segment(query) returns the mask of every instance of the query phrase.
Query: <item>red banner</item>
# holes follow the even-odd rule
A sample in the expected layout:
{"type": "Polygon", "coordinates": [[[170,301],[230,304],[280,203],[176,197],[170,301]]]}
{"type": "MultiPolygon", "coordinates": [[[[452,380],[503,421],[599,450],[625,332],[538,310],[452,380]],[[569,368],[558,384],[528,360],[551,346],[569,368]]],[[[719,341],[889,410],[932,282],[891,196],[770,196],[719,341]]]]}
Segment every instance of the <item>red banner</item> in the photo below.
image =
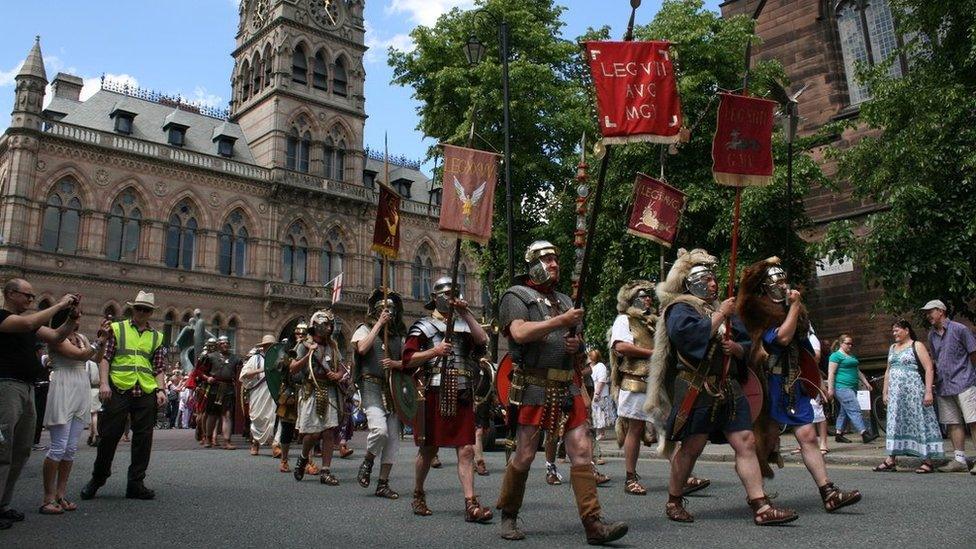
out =
{"type": "Polygon", "coordinates": [[[400,242],[400,236],[399,227],[400,217],[399,213],[401,198],[397,193],[385,184],[380,183],[380,193],[374,229],[374,235],[371,249],[381,254],[393,258],[397,258],[400,242]]]}
{"type": "Polygon", "coordinates": [[[681,216],[686,204],[686,197],[683,192],[663,182],[638,172],[635,182],[632,206],[627,228],[629,234],[652,240],[666,247],[671,247],[676,237],[681,216]]]}
{"type": "Polygon", "coordinates": [[[773,172],[772,142],[773,116],[777,103],[759,98],[723,93],[720,97],[717,125],[712,147],[713,171],[715,181],[719,184],[738,187],[769,184],[772,180],[773,172]]]}
{"type": "Polygon", "coordinates": [[[608,144],[645,141],[659,143],[674,143],[679,141],[679,134],[682,124],[682,114],[668,42],[664,41],[636,42],[608,42],[585,42],[596,94],[599,122],[604,142],[608,144]]]}
{"type": "Polygon", "coordinates": [[[442,200],[439,227],[443,231],[455,233],[457,237],[472,240],[486,245],[491,235],[494,194],[497,178],[497,155],[489,152],[443,144],[444,155],[442,200]]]}

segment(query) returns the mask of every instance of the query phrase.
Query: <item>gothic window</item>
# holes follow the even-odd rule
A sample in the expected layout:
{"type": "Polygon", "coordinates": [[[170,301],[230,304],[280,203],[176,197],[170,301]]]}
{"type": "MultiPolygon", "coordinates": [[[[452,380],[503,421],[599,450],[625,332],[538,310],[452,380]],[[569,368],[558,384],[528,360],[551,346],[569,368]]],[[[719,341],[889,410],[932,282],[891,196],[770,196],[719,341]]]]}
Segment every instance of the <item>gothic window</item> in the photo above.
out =
{"type": "Polygon", "coordinates": [[[238,322],[236,318],[231,318],[228,322],[227,328],[224,334],[229,339],[230,352],[236,352],[237,346],[237,342],[236,338],[238,329],[238,322]]]}
{"type": "Polygon", "coordinates": [[[72,254],[76,252],[80,225],[81,202],[77,194],[77,183],[72,177],[65,177],[57,183],[48,198],[44,212],[41,248],[48,251],[72,254]]]}
{"type": "Polygon", "coordinates": [[[308,70],[307,63],[307,58],[304,46],[300,45],[295,48],[292,57],[292,80],[297,83],[304,85],[307,85],[307,74],[308,70]]]}
{"type": "Polygon", "coordinates": [[[315,56],[313,60],[313,88],[323,91],[327,91],[328,87],[328,82],[327,65],[325,59],[325,55],[323,51],[319,51],[315,56]]]}
{"type": "Polygon", "coordinates": [[[306,284],[308,243],[302,223],[294,222],[289,229],[282,244],[282,279],[286,282],[301,284],[306,284]]]}
{"type": "Polygon", "coordinates": [[[255,53],[255,58],[252,67],[253,76],[252,83],[252,88],[255,95],[262,89],[262,80],[263,68],[262,59],[260,53],[255,53]]]}
{"type": "Polygon", "coordinates": [[[432,254],[429,246],[425,242],[418,251],[413,263],[412,282],[412,294],[414,298],[421,299],[425,299],[429,296],[431,289],[433,270],[433,262],[431,258],[432,254]]]}
{"type": "Polygon", "coordinates": [[[139,246],[142,216],[134,189],[128,188],[118,195],[113,203],[109,213],[107,227],[106,257],[111,260],[125,260],[130,261],[136,259],[139,246]]]}
{"type": "Polygon", "coordinates": [[[198,227],[194,208],[188,199],[183,199],[172,212],[167,224],[166,233],[165,263],[167,267],[188,270],[193,270],[194,249],[196,233],[198,227]]]}
{"type": "Polygon", "coordinates": [[[227,275],[244,276],[245,272],[248,233],[245,226],[243,213],[239,210],[234,210],[221,229],[218,236],[218,267],[221,274],[227,275]]]}
{"type": "MultiPolygon", "coordinates": [[[[382,278],[383,261],[382,257],[374,252],[373,254],[374,262],[374,270],[373,285],[377,288],[382,286],[382,278]]],[[[395,288],[396,276],[396,262],[392,260],[387,260],[387,285],[389,289],[394,290],[395,288]]]]}
{"type": "Polygon", "coordinates": [[[286,155],[286,168],[302,172],[307,173],[309,169],[309,152],[311,144],[311,135],[307,131],[300,136],[297,129],[293,129],[287,138],[286,155]]]}
{"type": "Polygon", "coordinates": [[[344,181],[345,170],[346,145],[337,129],[332,135],[326,138],[325,144],[323,150],[323,175],[327,178],[339,181],[344,181]]]}
{"type": "Polygon", "coordinates": [[[323,248],[321,258],[321,276],[323,284],[327,283],[343,272],[344,267],[345,249],[337,229],[334,228],[329,231],[325,245],[323,248]]]}
{"type": "Polygon", "coordinates": [[[345,62],[342,57],[336,59],[333,70],[333,92],[337,95],[345,97],[347,94],[347,79],[345,62]]]}
{"type": "Polygon", "coordinates": [[[270,45],[266,45],[263,56],[264,62],[263,68],[264,74],[263,86],[267,86],[271,85],[272,79],[272,70],[273,58],[271,54],[271,50],[270,45]]]}
{"type": "Polygon", "coordinates": [[[335,157],[335,145],[332,137],[327,137],[324,145],[323,154],[323,161],[324,177],[332,179],[333,178],[335,163],[334,161],[335,157]]]}
{"type": "Polygon", "coordinates": [[[163,330],[163,342],[164,346],[168,346],[174,343],[174,331],[176,324],[175,312],[169,310],[164,317],[163,330]]]}
{"type": "MultiPolygon", "coordinates": [[[[850,102],[851,105],[857,105],[870,98],[871,94],[866,85],[857,80],[856,70],[859,62],[871,65],[885,61],[893,54],[898,46],[898,38],[888,0],[846,0],[839,3],[836,14],[850,102]]],[[[904,60],[892,63],[889,71],[892,76],[897,77],[902,75],[904,60]]]]}
{"type": "Polygon", "coordinates": [[[242,65],[241,74],[241,100],[245,101],[250,98],[251,90],[251,79],[252,73],[249,62],[245,60],[242,65]]]}
{"type": "Polygon", "coordinates": [[[344,141],[340,141],[335,151],[334,173],[333,178],[339,181],[344,181],[346,146],[344,141]]]}
{"type": "Polygon", "coordinates": [[[218,338],[223,335],[225,335],[225,331],[222,329],[223,325],[222,317],[219,314],[214,316],[210,324],[210,330],[214,337],[218,338]]]}

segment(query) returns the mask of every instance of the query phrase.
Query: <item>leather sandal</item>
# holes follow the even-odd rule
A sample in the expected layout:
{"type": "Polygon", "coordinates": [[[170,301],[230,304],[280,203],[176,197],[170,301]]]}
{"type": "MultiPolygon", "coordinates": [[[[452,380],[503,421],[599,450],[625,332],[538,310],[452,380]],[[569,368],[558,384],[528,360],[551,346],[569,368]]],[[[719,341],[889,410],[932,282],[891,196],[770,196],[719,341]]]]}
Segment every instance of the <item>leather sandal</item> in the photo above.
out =
{"type": "Polygon", "coordinates": [[[287,460],[283,458],[280,462],[279,468],[279,472],[283,473],[287,473],[291,472],[291,468],[287,460]]]}
{"type": "Polygon", "coordinates": [[[388,480],[384,480],[380,479],[374,494],[375,496],[384,498],[389,499],[399,499],[399,494],[391,488],[390,488],[388,480]]]}
{"type": "Polygon", "coordinates": [[[425,500],[425,492],[421,491],[415,490],[413,494],[413,500],[411,504],[411,507],[414,514],[420,516],[429,516],[433,514],[431,510],[428,507],[425,500]]]}
{"type": "Polygon", "coordinates": [[[629,473],[627,479],[625,482],[625,493],[633,495],[643,496],[647,494],[646,488],[639,482],[640,478],[639,474],[634,473],[632,477],[629,473]]]}
{"type": "Polygon", "coordinates": [[[332,486],[339,486],[339,479],[331,473],[329,469],[322,469],[319,478],[321,484],[332,486]]]}
{"type": "Polygon", "coordinates": [[[684,506],[685,501],[685,497],[680,497],[671,496],[665,508],[667,518],[673,521],[689,523],[694,522],[694,516],[688,512],[684,506]]]}
{"type": "Polygon", "coordinates": [[[357,479],[358,482],[361,487],[365,488],[369,487],[371,480],[371,474],[373,466],[373,461],[364,459],[358,470],[357,479]]]}
{"type": "Polygon", "coordinates": [[[77,505],[74,503],[67,500],[63,497],[57,498],[57,502],[64,511],[71,512],[77,510],[77,505]]]}
{"type": "Polygon", "coordinates": [[[296,481],[302,481],[306,473],[307,465],[309,465],[309,458],[303,457],[305,456],[300,456],[297,461],[294,471],[294,477],[296,481]]]}
{"type": "Polygon", "coordinates": [[[490,508],[480,505],[477,496],[469,498],[465,498],[465,522],[489,523],[493,517],[493,513],[490,508]]]}
{"type": "Polygon", "coordinates": [[[874,467],[871,471],[878,472],[896,472],[897,470],[896,462],[891,459],[886,459],[882,463],[874,467]]]}
{"type": "Polygon", "coordinates": [[[934,472],[934,468],[930,462],[924,462],[918,467],[913,471],[917,474],[928,474],[934,472]]]}
{"type": "Polygon", "coordinates": [[[692,477],[688,478],[685,484],[682,495],[688,495],[703,489],[710,485],[710,479],[692,477]]]}
{"type": "Polygon", "coordinates": [[[314,476],[318,475],[320,471],[319,467],[309,459],[305,469],[306,469],[306,474],[314,476]]]}
{"type": "Polygon", "coordinates": [[[862,497],[861,493],[855,490],[844,492],[837,488],[832,482],[828,482],[823,486],[819,488],[825,510],[829,513],[836,511],[841,508],[854,504],[860,501],[862,497]]]}
{"type": "Polygon", "coordinates": [[[747,499],[748,504],[752,509],[754,513],[754,523],[759,526],[785,524],[793,521],[797,519],[798,515],[794,510],[786,508],[777,508],[773,506],[767,496],[765,495],[754,499],[747,499]]]}
{"type": "Polygon", "coordinates": [[[475,464],[475,472],[480,476],[487,476],[490,474],[484,459],[478,459],[475,464]]]}
{"type": "Polygon", "coordinates": [[[58,504],[56,500],[44,502],[44,503],[38,510],[39,514],[50,515],[59,515],[64,513],[63,508],[58,504]]]}

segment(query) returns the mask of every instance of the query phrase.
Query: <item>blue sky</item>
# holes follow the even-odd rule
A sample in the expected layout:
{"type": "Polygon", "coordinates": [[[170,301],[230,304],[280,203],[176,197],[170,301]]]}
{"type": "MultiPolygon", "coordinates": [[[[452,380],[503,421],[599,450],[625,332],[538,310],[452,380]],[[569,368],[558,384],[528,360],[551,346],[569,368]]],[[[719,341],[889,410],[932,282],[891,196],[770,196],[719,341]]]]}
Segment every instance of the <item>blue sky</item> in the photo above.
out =
{"type": "MultiPolygon", "coordinates": [[[[40,1],[0,0],[0,57],[0,130],[8,126],[14,91],[13,78],[32,44],[35,35],[39,34],[49,80],[60,70],[86,79],[85,95],[97,89],[98,78],[104,73],[115,79],[127,79],[145,88],[225,107],[230,94],[231,57],[238,21],[238,0],[130,0],[40,1]]],[[[400,49],[410,47],[408,32],[419,24],[432,25],[440,14],[456,6],[471,8],[473,0],[366,0],[367,43],[371,48],[365,61],[367,119],[365,145],[382,150],[384,132],[389,132],[391,154],[402,154],[410,158],[422,158],[428,144],[416,129],[417,117],[414,108],[409,89],[391,85],[392,70],[386,65],[386,49],[391,45],[400,49]]],[[[611,25],[615,36],[622,35],[630,11],[627,0],[563,0],[566,38],[574,38],[591,26],[611,25]],[[619,4],[619,9],[609,9],[608,4],[619,4]]],[[[638,12],[638,22],[648,22],[660,7],[660,0],[645,0],[638,12]]],[[[706,0],[706,6],[716,11],[720,0],[706,0]]]]}

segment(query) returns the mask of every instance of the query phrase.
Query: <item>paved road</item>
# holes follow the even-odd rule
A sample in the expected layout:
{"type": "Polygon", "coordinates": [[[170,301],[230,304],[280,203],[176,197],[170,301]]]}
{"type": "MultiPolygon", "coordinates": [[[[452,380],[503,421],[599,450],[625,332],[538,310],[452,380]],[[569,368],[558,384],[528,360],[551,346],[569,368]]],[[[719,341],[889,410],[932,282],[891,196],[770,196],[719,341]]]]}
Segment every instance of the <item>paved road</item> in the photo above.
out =
{"type": "MultiPolygon", "coordinates": [[[[13,507],[26,511],[28,520],[0,533],[0,546],[14,548],[78,546],[219,547],[322,546],[460,548],[511,546],[495,536],[495,525],[474,525],[463,522],[463,506],[450,452],[444,452],[445,469],[432,471],[428,486],[428,501],[435,514],[426,518],[413,517],[409,507],[412,478],[413,445],[405,444],[400,452],[401,465],[393,470],[392,484],[403,496],[397,501],[380,500],[354,482],[359,459],[335,460],[334,471],[343,482],[339,487],[327,487],[310,478],[301,483],[276,471],[276,462],[266,456],[252,458],[245,450],[225,451],[196,449],[190,431],[159,431],[147,483],[157,491],[157,499],[149,502],[124,500],[125,467],[128,463],[128,445],[121,445],[113,476],[94,501],[78,501],[80,510],[61,516],[39,516],[41,452],[34,452],[20,481],[13,507]]],[[[900,546],[953,548],[976,547],[973,525],[976,476],[957,474],[879,474],[860,467],[833,466],[830,475],[842,487],[858,486],[865,494],[865,500],[850,511],[829,515],[823,512],[815,488],[803,467],[788,465],[767,487],[779,494],[778,503],[796,508],[802,517],[790,527],[755,528],[731,463],[701,463],[695,472],[714,480],[703,496],[689,498],[689,508],[699,520],[691,525],[674,524],[664,517],[666,462],[652,460],[639,465],[650,492],[645,498],[622,493],[622,461],[612,458],[603,469],[616,480],[600,492],[607,516],[628,521],[632,530],[619,547],[867,547],[900,546]]],[[[579,547],[584,542],[570,486],[546,486],[540,457],[533,469],[522,515],[528,539],[514,547],[579,547]]],[[[484,503],[497,497],[504,454],[490,453],[491,476],[475,478],[484,503]]],[[[95,451],[86,447],[79,454],[69,493],[75,498],[91,469],[95,451]]]]}

